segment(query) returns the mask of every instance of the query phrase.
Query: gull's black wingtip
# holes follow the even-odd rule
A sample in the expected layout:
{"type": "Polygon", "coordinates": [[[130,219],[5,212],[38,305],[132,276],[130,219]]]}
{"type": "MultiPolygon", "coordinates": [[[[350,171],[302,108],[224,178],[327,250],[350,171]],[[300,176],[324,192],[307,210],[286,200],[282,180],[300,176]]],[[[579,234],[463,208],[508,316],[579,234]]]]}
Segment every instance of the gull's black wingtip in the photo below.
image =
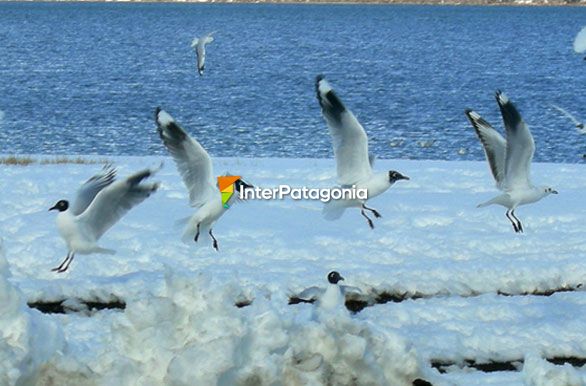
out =
{"type": "Polygon", "coordinates": [[[318,74],[316,77],[315,86],[315,90],[317,97],[318,100],[321,106],[322,103],[322,97],[320,94],[320,82],[325,79],[325,76],[323,74],[318,74]]]}
{"type": "Polygon", "coordinates": [[[155,110],[154,116],[155,118],[155,120],[158,124],[158,119],[159,115],[162,110],[160,106],[157,106],[155,110]]]}
{"type": "Polygon", "coordinates": [[[473,110],[469,108],[466,108],[464,111],[465,115],[468,116],[473,112],[473,110]]]}

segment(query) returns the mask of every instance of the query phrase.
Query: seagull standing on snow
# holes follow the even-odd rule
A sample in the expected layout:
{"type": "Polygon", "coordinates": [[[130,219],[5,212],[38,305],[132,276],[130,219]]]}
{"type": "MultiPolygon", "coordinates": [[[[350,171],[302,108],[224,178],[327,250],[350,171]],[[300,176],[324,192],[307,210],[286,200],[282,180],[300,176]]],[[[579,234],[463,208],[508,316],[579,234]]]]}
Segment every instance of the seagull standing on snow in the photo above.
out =
{"type": "MultiPolygon", "coordinates": [[[[191,205],[198,208],[196,212],[189,220],[184,232],[184,240],[193,236],[193,240],[197,243],[201,232],[207,232],[212,240],[214,249],[218,250],[218,243],[212,232],[215,222],[223,215],[227,208],[222,204],[221,193],[214,180],[212,161],[209,155],[203,147],[183,130],[167,112],[157,108],[155,114],[155,118],[159,134],[165,146],[172,156],[186,186],[189,191],[191,205]]],[[[227,205],[237,199],[241,190],[252,187],[240,179],[234,183],[234,193],[227,205]]]]}
{"type": "Polygon", "coordinates": [[[344,304],[344,295],[338,283],[344,279],[337,271],[333,271],[328,274],[327,279],[329,283],[324,294],[318,300],[318,307],[324,310],[332,310],[344,304]]]}
{"type": "MultiPolygon", "coordinates": [[[[334,153],[336,162],[338,182],[344,187],[350,187],[355,186],[356,189],[368,189],[368,199],[374,198],[384,192],[398,180],[408,180],[409,178],[396,171],[392,171],[374,174],[372,168],[374,158],[369,156],[368,149],[368,139],[364,129],[350,110],[345,107],[323,76],[319,75],[316,79],[316,85],[317,97],[332,137],[334,153]]],[[[366,200],[351,200],[342,199],[329,201],[324,207],[323,213],[326,219],[333,220],[341,217],[347,207],[361,207],[361,215],[365,217],[370,228],[374,228],[373,223],[364,210],[370,211],[377,218],[381,217],[380,213],[374,209],[366,206],[366,200]]]]}
{"type": "Polygon", "coordinates": [[[159,183],[146,184],[141,182],[155,173],[160,169],[146,169],[128,177],[123,180],[115,181],[116,170],[107,165],[101,173],[94,176],[81,186],[77,193],[76,201],[71,206],[67,200],[61,200],[48,210],[59,210],[56,221],[58,230],[68,247],[68,254],[61,264],[52,270],[58,272],[65,272],[73,260],[76,253],[83,254],[102,253],[114,255],[115,251],[99,247],[97,243],[101,236],[132,208],[143,201],[159,188],[159,183]]]}
{"type": "Polygon", "coordinates": [[[584,130],[584,124],[567,111],[564,109],[556,105],[551,104],[553,105],[551,106],[558,111],[563,115],[572,121],[575,126],[581,134],[586,134],[586,130],[584,130]]]}
{"type": "Polygon", "coordinates": [[[211,36],[216,32],[212,32],[208,34],[199,38],[194,38],[192,42],[191,47],[195,50],[197,59],[197,69],[200,76],[203,76],[205,65],[205,46],[210,43],[214,41],[214,38],[211,36]]]}
{"type": "MultiPolygon", "coordinates": [[[[352,300],[368,301],[367,297],[360,288],[352,286],[342,285],[338,284],[338,281],[345,280],[335,271],[328,273],[328,282],[331,284],[337,284],[341,292],[344,299],[348,298],[352,300]]],[[[322,287],[313,286],[305,289],[297,295],[291,297],[292,302],[289,304],[296,304],[300,302],[309,303],[314,303],[324,296],[326,290],[322,287]]]]}
{"type": "Polygon", "coordinates": [[[497,90],[496,99],[500,109],[506,131],[506,140],[486,121],[477,113],[468,109],[465,113],[473,126],[484,148],[485,154],[497,186],[504,193],[478,206],[485,207],[493,204],[497,204],[508,208],[506,215],[512,224],[514,231],[518,233],[523,231],[523,227],[520,221],[515,215],[514,211],[519,206],[536,202],[549,195],[559,193],[552,188],[545,186],[536,187],[531,184],[530,177],[530,166],[535,149],[535,145],[531,132],[512,102],[501,92],[497,90]]]}

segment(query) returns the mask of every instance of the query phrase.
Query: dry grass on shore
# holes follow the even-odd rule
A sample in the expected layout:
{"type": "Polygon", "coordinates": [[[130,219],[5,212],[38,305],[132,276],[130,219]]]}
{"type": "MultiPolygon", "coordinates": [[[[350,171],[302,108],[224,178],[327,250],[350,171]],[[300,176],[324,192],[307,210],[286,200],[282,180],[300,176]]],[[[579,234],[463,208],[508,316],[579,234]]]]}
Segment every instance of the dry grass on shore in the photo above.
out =
{"type": "Polygon", "coordinates": [[[32,164],[49,165],[72,164],[105,164],[111,162],[105,159],[78,157],[59,156],[50,158],[44,157],[36,159],[29,156],[25,156],[9,155],[11,156],[0,157],[0,165],[17,166],[27,166],[32,164]]]}

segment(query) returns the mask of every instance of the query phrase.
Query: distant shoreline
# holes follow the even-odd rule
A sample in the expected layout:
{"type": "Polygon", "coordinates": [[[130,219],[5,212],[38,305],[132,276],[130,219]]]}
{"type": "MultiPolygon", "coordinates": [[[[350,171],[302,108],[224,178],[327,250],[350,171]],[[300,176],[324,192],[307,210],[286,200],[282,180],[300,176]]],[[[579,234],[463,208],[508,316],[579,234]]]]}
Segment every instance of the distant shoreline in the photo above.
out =
{"type": "Polygon", "coordinates": [[[232,0],[161,0],[163,1],[155,0],[0,0],[2,3],[24,2],[28,3],[39,2],[47,3],[51,2],[70,3],[144,3],[211,4],[215,3],[226,4],[350,4],[348,5],[357,4],[420,5],[474,6],[526,6],[530,7],[543,6],[586,6],[586,0],[477,0],[306,0],[232,0]]]}

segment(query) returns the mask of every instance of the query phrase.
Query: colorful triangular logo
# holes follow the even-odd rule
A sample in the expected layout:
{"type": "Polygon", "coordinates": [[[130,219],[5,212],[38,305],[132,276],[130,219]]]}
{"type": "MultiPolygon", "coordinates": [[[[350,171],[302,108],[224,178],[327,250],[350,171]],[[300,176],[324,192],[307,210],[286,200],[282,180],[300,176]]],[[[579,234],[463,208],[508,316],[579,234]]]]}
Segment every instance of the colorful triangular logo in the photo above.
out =
{"type": "Polygon", "coordinates": [[[228,209],[229,207],[228,203],[230,199],[234,193],[234,183],[239,180],[240,180],[241,176],[220,176],[216,178],[218,182],[218,187],[221,193],[222,204],[224,208],[228,209]]]}

